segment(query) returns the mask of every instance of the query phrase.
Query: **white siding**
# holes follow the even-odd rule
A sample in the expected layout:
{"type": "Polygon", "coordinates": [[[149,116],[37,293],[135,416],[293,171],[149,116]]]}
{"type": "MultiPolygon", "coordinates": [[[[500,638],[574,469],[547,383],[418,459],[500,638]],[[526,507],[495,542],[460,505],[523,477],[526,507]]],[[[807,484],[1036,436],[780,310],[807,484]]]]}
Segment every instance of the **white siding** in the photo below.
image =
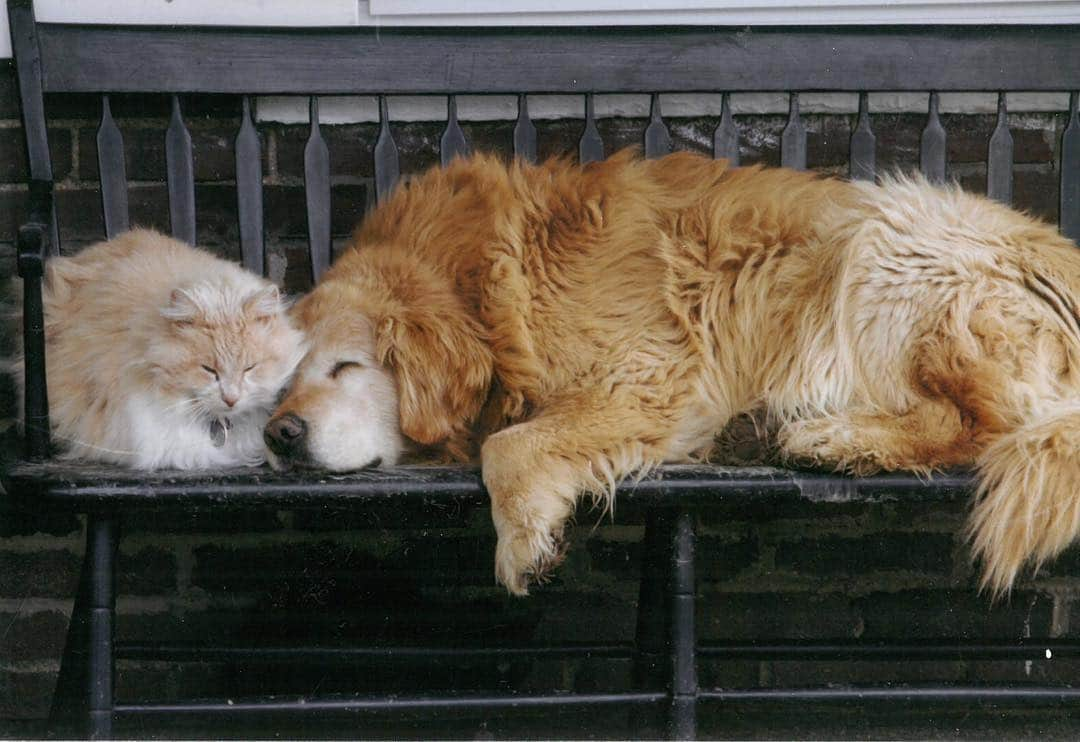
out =
{"type": "MultiPolygon", "coordinates": [[[[929,23],[1080,23],[1080,0],[594,0],[35,0],[37,19],[50,22],[141,24],[285,26],[572,25],[634,25],[657,24],[707,25],[794,25],[929,23]]],[[[5,4],[0,2],[0,58],[11,56],[5,4]]]]}

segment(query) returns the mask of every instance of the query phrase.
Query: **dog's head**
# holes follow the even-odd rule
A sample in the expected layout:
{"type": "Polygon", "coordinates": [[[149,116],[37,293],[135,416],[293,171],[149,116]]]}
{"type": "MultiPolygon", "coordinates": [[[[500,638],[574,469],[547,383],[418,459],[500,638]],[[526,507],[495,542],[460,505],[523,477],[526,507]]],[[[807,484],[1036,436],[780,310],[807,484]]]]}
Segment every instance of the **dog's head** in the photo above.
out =
{"type": "Polygon", "coordinates": [[[480,410],[490,384],[493,366],[490,351],[475,320],[469,317],[448,282],[418,264],[387,250],[352,250],[341,258],[327,277],[294,308],[296,323],[308,336],[309,351],[297,370],[293,383],[264,430],[270,464],[279,470],[296,466],[343,471],[396,463],[411,444],[436,447],[462,435],[480,410]]]}

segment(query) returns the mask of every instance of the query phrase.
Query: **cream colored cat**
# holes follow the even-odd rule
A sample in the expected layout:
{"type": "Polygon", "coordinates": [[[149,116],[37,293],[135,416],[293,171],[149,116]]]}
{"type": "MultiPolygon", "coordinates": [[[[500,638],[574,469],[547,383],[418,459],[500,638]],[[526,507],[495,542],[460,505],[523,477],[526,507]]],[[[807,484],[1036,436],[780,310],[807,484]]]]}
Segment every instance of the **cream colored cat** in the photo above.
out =
{"type": "MultiPolygon", "coordinates": [[[[143,469],[170,468],[213,468],[257,464],[264,461],[262,430],[279,392],[288,381],[304,352],[303,335],[292,326],[276,286],[234,264],[153,231],[138,229],[89,247],[73,257],[54,258],[47,263],[45,280],[46,356],[50,419],[54,441],[65,458],[111,462],[143,469]]],[[[22,358],[16,362],[16,380],[22,386],[22,358]]]]}

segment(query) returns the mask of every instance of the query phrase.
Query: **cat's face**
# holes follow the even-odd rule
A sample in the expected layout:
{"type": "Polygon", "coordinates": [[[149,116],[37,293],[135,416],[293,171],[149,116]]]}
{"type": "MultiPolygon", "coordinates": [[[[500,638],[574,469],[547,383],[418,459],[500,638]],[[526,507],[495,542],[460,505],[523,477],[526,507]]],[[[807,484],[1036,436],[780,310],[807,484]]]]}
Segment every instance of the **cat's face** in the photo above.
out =
{"type": "Polygon", "coordinates": [[[169,303],[160,313],[165,324],[162,341],[149,349],[148,360],[156,383],[194,416],[220,418],[273,408],[279,392],[288,382],[304,351],[302,334],[291,325],[276,287],[259,283],[254,290],[209,280],[205,283],[174,290],[169,303]]]}

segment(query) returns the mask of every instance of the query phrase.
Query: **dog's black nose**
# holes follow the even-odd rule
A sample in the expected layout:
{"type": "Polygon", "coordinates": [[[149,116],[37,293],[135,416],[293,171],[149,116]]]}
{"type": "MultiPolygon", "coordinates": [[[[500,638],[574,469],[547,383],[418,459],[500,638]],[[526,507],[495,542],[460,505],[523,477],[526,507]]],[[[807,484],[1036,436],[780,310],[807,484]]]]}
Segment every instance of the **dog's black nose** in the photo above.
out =
{"type": "Polygon", "coordinates": [[[303,444],[307,431],[306,421],[292,413],[287,413],[269,421],[264,430],[264,440],[269,449],[278,456],[286,456],[294,453],[303,444]]]}

